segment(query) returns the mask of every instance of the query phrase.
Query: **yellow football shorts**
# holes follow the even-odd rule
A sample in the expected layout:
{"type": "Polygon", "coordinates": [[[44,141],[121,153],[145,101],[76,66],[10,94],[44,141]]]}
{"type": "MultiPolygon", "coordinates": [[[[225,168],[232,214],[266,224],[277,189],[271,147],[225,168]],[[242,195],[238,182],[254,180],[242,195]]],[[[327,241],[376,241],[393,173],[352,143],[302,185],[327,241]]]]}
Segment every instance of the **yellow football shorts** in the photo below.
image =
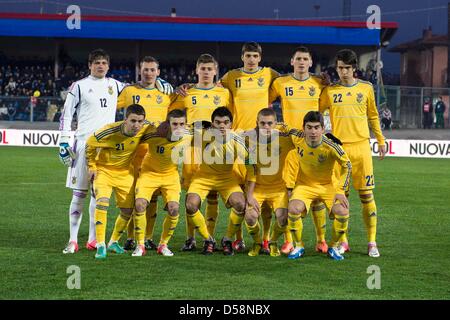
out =
{"type": "Polygon", "coordinates": [[[96,199],[105,198],[110,198],[113,191],[114,191],[116,202],[116,206],[120,208],[134,208],[134,175],[133,170],[122,170],[106,169],[101,167],[97,169],[97,176],[93,183],[94,191],[96,199]]]}
{"type": "Polygon", "coordinates": [[[375,188],[375,184],[373,171],[373,167],[372,156],[370,147],[369,140],[355,143],[343,144],[343,149],[347,154],[350,160],[352,167],[352,179],[353,185],[356,190],[370,190],[375,188]]]}
{"type": "Polygon", "coordinates": [[[178,171],[168,174],[163,174],[154,172],[146,171],[142,171],[136,183],[135,196],[136,199],[141,198],[145,199],[149,202],[151,198],[159,189],[163,197],[165,203],[172,201],[179,203],[181,190],[180,180],[179,176],[178,171]]]}
{"type": "Polygon", "coordinates": [[[308,212],[311,206],[311,203],[315,200],[319,200],[323,202],[327,208],[330,213],[334,204],[333,201],[336,194],[336,190],[333,184],[329,184],[327,185],[317,185],[313,186],[301,185],[296,185],[292,192],[291,196],[289,200],[300,200],[305,204],[306,208],[306,212],[308,212]]]}
{"type": "Polygon", "coordinates": [[[239,184],[239,181],[234,177],[226,177],[221,179],[217,177],[213,178],[199,175],[194,177],[193,178],[188,190],[187,193],[197,194],[200,198],[203,201],[210,191],[217,191],[223,199],[224,203],[228,205],[228,200],[231,195],[236,192],[243,193],[242,189],[239,184]]]}
{"type": "Polygon", "coordinates": [[[258,202],[261,207],[264,202],[274,211],[280,208],[288,208],[288,197],[287,190],[285,186],[271,188],[263,187],[259,187],[256,184],[254,192],[254,197],[258,202]]]}

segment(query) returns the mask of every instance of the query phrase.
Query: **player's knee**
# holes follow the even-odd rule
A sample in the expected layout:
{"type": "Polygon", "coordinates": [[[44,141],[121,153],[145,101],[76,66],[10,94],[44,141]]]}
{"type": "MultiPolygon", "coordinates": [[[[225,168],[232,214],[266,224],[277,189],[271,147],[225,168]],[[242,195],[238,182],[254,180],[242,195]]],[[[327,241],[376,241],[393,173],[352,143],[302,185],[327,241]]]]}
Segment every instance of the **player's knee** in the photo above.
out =
{"type": "Polygon", "coordinates": [[[241,200],[243,201],[237,201],[233,206],[234,209],[238,212],[244,212],[245,210],[245,201],[241,200]]]}
{"type": "Polygon", "coordinates": [[[295,203],[290,203],[288,206],[288,211],[290,214],[297,215],[301,215],[304,210],[305,212],[305,208],[304,204],[300,203],[301,202],[297,202],[295,203]]]}
{"type": "Polygon", "coordinates": [[[332,211],[333,216],[336,218],[348,218],[349,214],[349,210],[340,204],[337,204],[333,206],[331,211],[332,211]]]}
{"type": "Polygon", "coordinates": [[[373,198],[373,194],[372,190],[362,190],[360,191],[359,192],[359,196],[361,200],[366,200],[372,198],[373,198]]]}
{"type": "Polygon", "coordinates": [[[179,215],[179,205],[175,203],[173,204],[168,204],[167,209],[169,215],[173,217],[175,217],[179,215]]]}
{"type": "Polygon", "coordinates": [[[105,197],[101,197],[103,198],[96,199],[96,204],[99,205],[99,204],[104,205],[106,204],[109,205],[109,201],[110,199],[105,197]]]}
{"type": "Polygon", "coordinates": [[[253,209],[247,209],[245,215],[245,220],[247,224],[251,226],[255,225],[258,219],[258,215],[256,211],[253,209]]]}
{"type": "Polygon", "coordinates": [[[186,200],[186,213],[190,215],[194,214],[199,208],[199,203],[196,201],[191,199],[187,199],[189,200],[186,200]]]}
{"type": "Polygon", "coordinates": [[[145,199],[139,198],[135,200],[135,210],[140,213],[145,211],[147,207],[148,203],[145,199]]]}

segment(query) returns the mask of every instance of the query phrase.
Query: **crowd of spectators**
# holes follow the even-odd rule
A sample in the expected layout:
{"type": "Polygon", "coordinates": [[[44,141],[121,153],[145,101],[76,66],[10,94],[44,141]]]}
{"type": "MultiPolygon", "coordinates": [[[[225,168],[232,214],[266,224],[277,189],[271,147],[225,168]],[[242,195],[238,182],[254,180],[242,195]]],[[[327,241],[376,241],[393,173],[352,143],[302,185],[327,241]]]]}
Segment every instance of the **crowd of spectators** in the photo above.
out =
{"type": "MultiPolygon", "coordinates": [[[[33,119],[37,121],[48,119],[45,110],[56,104],[59,113],[68,88],[75,81],[88,76],[89,71],[85,64],[69,62],[59,66],[58,77],[55,77],[54,62],[49,60],[18,59],[14,60],[9,59],[0,63],[0,120],[29,120],[30,108],[30,97],[35,95],[37,90],[40,98],[36,100],[35,113],[33,119]]],[[[174,87],[184,83],[191,83],[196,82],[195,65],[191,62],[180,60],[177,64],[161,61],[160,77],[170,82],[174,87]]],[[[107,75],[125,83],[133,83],[135,79],[135,66],[133,62],[123,62],[116,64],[112,64],[107,75]]],[[[371,70],[358,70],[356,77],[376,83],[376,73],[371,70]]],[[[288,64],[266,63],[282,74],[292,72],[292,67],[288,64]]],[[[235,65],[229,65],[219,64],[219,77],[231,69],[241,67],[239,60],[235,65]]],[[[322,69],[322,72],[328,73],[332,81],[338,81],[337,71],[330,66],[322,69]]]]}

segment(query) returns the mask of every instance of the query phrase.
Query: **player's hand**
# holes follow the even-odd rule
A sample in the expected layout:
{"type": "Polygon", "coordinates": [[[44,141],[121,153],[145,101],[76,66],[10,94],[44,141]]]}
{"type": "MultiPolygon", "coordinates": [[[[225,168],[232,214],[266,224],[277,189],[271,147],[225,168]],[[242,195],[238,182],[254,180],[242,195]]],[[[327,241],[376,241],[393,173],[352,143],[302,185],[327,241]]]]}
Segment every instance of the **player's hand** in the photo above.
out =
{"type": "Polygon", "coordinates": [[[96,180],[97,174],[97,170],[89,169],[89,179],[91,183],[94,182],[95,178],[96,180]]]}
{"type": "Polygon", "coordinates": [[[174,89],[170,83],[158,77],[155,84],[158,90],[159,91],[167,95],[169,95],[173,93],[174,89]]]}
{"type": "Polygon", "coordinates": [[[247,195],[247,207],[250,207],[253,208],[259,215],[260,211],[260,206],[258,202],[253,196],[254,195],[247,195]]]}
{"type": "Polygon", "coordinates": [[[382,160],[383,160],[387,152],[386,145],[382,144],[384,145],[379,145],[379,159],[382,160]]]}
{"type": "Polygon", "coordinates": [[[323,85],[327,86],[331,84],[331,78],[329,74],[325,72],[321,72],[320,75],[322,81],[322,85],[323,85]]]}
{"type": "Polygon", "coordinates": [[[190,83],[185,83],[176,88],[175,93],[183,97],[185,97],[189,94],[188,93],[187,91],[193,87],[194,87],[194,84],[190,83]]]}
{"type": "Polygon", "coordinates": [[[218,82],[217,81],[215,85],[218,87],[224,88],[224,87],[220,80],[218,82]]]}
{"type": "Polygon", "coordinates": [[[59,144],[59,158],[62,163],[66,166],[69,167],[72,165],[73,161],[75,158],[75,154],[72,149],[67,142],[63,142],[59,144]]]}
{"type": "Polygon", "coordinates": [[[333,204],[334,202],[335,204],[338,200],[344,208],[349,209],[349,202],[347,198],[344,194],[336,194],[334,198],[333,204]]]}

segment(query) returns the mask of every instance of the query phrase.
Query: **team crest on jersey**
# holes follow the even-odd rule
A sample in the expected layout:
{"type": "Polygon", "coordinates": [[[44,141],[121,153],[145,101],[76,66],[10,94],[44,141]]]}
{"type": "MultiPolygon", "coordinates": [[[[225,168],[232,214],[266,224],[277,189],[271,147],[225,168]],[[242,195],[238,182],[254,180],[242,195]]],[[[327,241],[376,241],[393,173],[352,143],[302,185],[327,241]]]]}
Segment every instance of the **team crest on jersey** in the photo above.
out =
{"type": "Polygon", "coordinates": [[[108,89],[108,93],[111,95],[113,95],[113,90],[112,86],[109,86],[108,89]]]}
{"type": "Polygon", "coordinates": [[[156,100],[157,104],[161,104],[163,101],[163,97],[161,95],[157,95],[157,96],[156,100]]]}
{"type": "Polygon", "coordinates": [[[322,154],[319,154],[318,158],[318,162],[321,163],[325,161],[326,160],[326,156],[322,154]]]}
{"type": "Polygon", "coordinates": [[[357,102],[360,103],[362,102],[363,98],[363,94],[362,93],[358,93],[357,96],[357,102]]]}
{"type": "Polygon", "coordinates": [[[76,184],[77,179],[74,175],[74,177],[72,177],[72,184],[76,184]]]}
{"type": "Polygon", "coordinates": [[[265,83],[264,78],[260,77],[259,79],[258,77],[258,85],[259,87],[263,87],[265,83]]]}
{"type": "Polygon", "coordinates": [[[213,101],[215,105],[219,105],[221,101],[221,100],[220,96],[216,95],[214,97],[214,101],[213,101]]]}
{"type": "Polygon", "coordinates": [[[309,87],[309,94],[310,96],[314,96],[316,92],[316,91],[315,87],[309,87]]]}

